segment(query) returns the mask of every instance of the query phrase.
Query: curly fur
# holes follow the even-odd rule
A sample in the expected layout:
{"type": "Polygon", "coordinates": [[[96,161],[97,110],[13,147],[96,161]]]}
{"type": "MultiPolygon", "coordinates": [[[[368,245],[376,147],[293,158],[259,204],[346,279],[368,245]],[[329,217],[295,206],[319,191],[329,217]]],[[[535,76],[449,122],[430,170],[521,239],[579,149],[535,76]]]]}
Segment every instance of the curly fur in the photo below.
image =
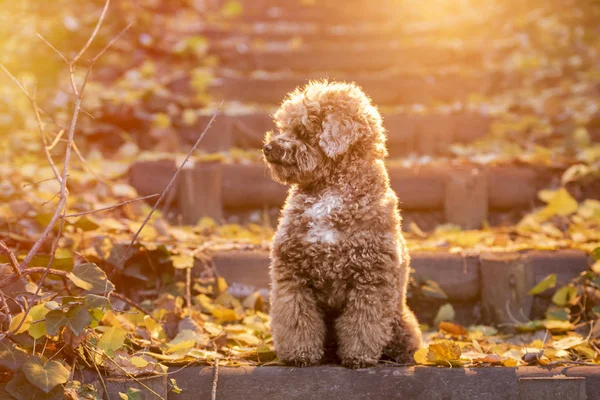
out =
{"type": "Polygon", "coordinates": [[[298,366],[313,365],[323,360],[326,349],[335,349],[342,364],[353,369],[375,365],[383,354],[401,363],[412,362],[412,356],[421,343],[421,335],[416,319],[406,304],[406,288],[409,270],[409,256],[401,230],[401,219],[397,209],[397,198],[389,186],[389,179],[383,160],[387,154],[385,144],[386,137],[379,112],[356,84],[318,81],[297,89],[288,95],[274,116],[277,132],[267,132],[264,150],[265,158],[274,180],[291,185],[273,243],[270,271],[272,284],[271,323],[275,346],[281,361],[298,366]]]}

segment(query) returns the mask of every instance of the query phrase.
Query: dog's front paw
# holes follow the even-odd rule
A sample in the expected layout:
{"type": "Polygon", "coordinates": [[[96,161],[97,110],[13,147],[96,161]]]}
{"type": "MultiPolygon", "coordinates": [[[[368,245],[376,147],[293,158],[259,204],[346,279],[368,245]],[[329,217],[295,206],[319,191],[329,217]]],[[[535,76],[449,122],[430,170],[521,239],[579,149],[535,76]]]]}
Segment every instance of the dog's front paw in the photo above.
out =
{"type": "Polygon", "coordinates": [[[374,358],[353,356],[354,357],[350,357],[342,358],[341,361],[342,365],[348,368],[353,369],[357,369],[370,367],[374,366],[378,363],[378,359],[374,358]]]}
{"type": "Polygon", "coordinates": [[[296,350],[292,352],[288,352],[284,355],[280,355],[280,360],[288,365],[299,367],[307,367],[312,366],[318,364],[321,360],[323,356],[323,350],[301,349],[303,350],[296,350]]]}

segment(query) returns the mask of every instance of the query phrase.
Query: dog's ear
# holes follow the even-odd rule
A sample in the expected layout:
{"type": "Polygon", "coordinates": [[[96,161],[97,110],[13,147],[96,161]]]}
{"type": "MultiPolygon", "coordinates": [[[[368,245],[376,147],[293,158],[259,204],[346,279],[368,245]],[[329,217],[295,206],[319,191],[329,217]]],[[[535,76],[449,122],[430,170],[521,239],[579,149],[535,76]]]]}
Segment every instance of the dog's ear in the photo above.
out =
{"type": "Polygon", "coordinates": [[[331,158],[335,158],[339,155],[344,153],[358,138],[365,134],[368,129],[366,125],[361,123],[355,119],[349,118],[345,118],[339,113],[327,114],[322,123],[322,131],[319,137],[319,144],[327,156],[331,158]]]}

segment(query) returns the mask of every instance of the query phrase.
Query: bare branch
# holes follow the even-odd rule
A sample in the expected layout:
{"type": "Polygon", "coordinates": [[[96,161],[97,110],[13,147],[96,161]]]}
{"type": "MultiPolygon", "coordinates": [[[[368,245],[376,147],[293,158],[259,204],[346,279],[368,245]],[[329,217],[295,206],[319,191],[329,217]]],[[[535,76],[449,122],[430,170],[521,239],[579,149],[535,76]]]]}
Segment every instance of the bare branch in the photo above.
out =
{"type": "Polygon", "coordinates": [[[187,268],[186,271],[186,295],[187,311],[188,317],[191,317],[191,310],[192,306],[191,297],[191,269],[193,268],[187,268]]]}
{"type": "Polygon", "coordinates": [[[217,398],[217,392],[219,373],[219,360],[218,358],[214,361],[213,372],[213,378],[211,394],[211,400],[216,400],[217,398]]]}
{"type": "Polygon", "coordinates": [[[190,150],[181,164],[165,188],[149,213],[133,237],[121,259],[113,269],[109,275],[109,279],[113,276],[117,269],[122,267],[129,255],[132,248],[144,227],[147,223],[173,185],[176,181],[179,174],[204,137],[208,130],[209,130],[220,111],[223,104],[223,102],[221,102],[206,127],[190,150]]]}
{"type": "Polygon", "coordinates": [[[19,88],[21,91],[27,95],[27,97],[31,97],[28,92],[24,85],[5,67],[2,63],[0,63],[0,67],[9,77],[19,88]]]}
{"type": "Polygon", "coordinates": [[[142,197],[128,200],[120,203],[105,207],[98,209],[71,214],[68,214],[63,217],[67,218],[78,217],[104,211],[106,211],[120,207],[131,203],[136,202],[147,199],[157,197],[160,195],[158,194],[154,194],[142,197]]]}
{"type": "MultiPolygon", "coordinates": [[[[61,139],[65,131],[64,129],[61,129],[57,135],[55,137],[52,143],[48,146],[47,150],[50,151],[56,146],[61,139]]],[[[36,112],[38,112],[37,109],[36,112]]]]}
{"type": "Polygon", "coordinates": [[[123,301],[132,307],[143,313],[145,315],[147,315],[154,319],[151,315],[138,304],[124,295],[119,293],[114,292],[110,292],[110,297],[114,297],[119,299],[123,301]]]}
{"type": "Polygon", "coordinates": [[[29,99],[33,107],[37,122],[39,131],[42,138],[42,141],[44,145],[44,152],[48,162],[55,176],[59,183],[63,182],[62,181],[61,177],[56,167],[49,149],[46,137],[44,133],[44,129],[39,110],[36,104],[36,93],[34,88],[34,93],[29,99]]]}
{"type": "Polygon", "coordinates": [[[72,65],[77,63],[77,62],[83,55],[87,50],[97,35],[106,15],[108,8],[110,4],[110,0],[106,0],[105,4],[97,23],[94,29],[87,42],[75,57],[70,63],[72,65]]]}
{"type": "MultiPolygon", "coordinates": [[[[48,274],[67,277],[67,272],[65,271],[53,269],[47,269],[46,267],[30,267],[21,272],[21,277],[33,274],[39,273],[43,273],[48,270],[48,274]]],[[[9,275],[9,276],[0,281],[0,289],[14,282],[19,279],[19,276],[13,275],[9,275]]]]}
{"type": "Polygon", "coordinates": [[[93,63],[101,56],[127,31],[128,31],[133,24],[133,22],[131,22],[123,29],[105,46],[95,57],[91,59],[92,64],[93,63]]]}
{"type": "Polygon", "coordinates": [[[17,260],[14,254],[6,245],[3,241],[0,241],[0,253],[3,253],[9,257],[10,264],[13,270],[18,277],[20,277],[21,273],[19,269],[19,265],[17,260]]]}
{"type": "Polygon", "coordinates": [[[65,63],[69,63],[68,59],[54,46],[48,41],[39,33],[37,33],[37,37],[40,39],[58,55],[65,63]]]}

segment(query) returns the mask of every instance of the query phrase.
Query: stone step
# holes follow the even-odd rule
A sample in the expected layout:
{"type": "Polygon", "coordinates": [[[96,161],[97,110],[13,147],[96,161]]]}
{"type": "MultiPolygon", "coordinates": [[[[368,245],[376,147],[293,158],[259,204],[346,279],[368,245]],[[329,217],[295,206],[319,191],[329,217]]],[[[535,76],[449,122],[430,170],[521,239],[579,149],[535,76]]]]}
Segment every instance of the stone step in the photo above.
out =
{"type": "MultiPolygon", "coordinates": [[[[425,115],[410,113],[383,113],[384,126],[387,131],[387,147],[391,157],[407,155],[413,153],[431,155],[448,155],[451,144],[460,143],[469,143],[482,138],[489,132],[493,118],[485,113],[474,111],[457,111],[448,113],[436,112],[425,115]]],[[[262,111],[239,113],[226,111],[217,118],[210,133],[206,137],[201,145],[202,150],[208,153],[219,152],[226,152],[233,148],[237,148],[249,150],[258,150],[262,148],[264,137],[267,131],[275,129],[271,114],[275,109],[262,111]]],[[[183,121],[174,120],[174,124],[180,137],[185,145],[192,145],[197,139],[198,132],[202,131],[211,117],[207,115],[198,118],[193,124],[187,124],[183,121]]]]}
{"type": "Polygon", "coordinates": [[[213,46],[211,53],[219,56],[219,66],[242,71],[267,70],[320,71],[357,71],[384,70],[400,65],[406,69],[413,69],[437,67],[445,67],[458,64],[467,65],[472,68],[483,65],[485,55],[491,60],[492,56],[481,51],[481,48],[459,48],[448,46],[403,45],[396,41],[373,43],[328,44],[296,46],[284,43],[268,43],[259,45],[272,47],[263,49],[253,49],[252,43],[238,42],[228,46],[213,46]]]}
{"type": "MultiPolygon", "coordinates": [[[[393,162],[388,164],[391,187],[398,194],[401,209],[405,211],[437,211],[443,214],[444,222],[454,223],[465,228],[479,228],[494,211],[528,210],[538,203],[537,192],[559,182],[564,167],[461,164],[449,162],[407,166],[393,162]]],[[[172,205],[178,207],[178,212],[184,223],[193,224],[204,215],[220,221],[226,211],[260,210],[266,208],[280,208],[286,198],[287,188],[273,181],[263,164],[222,164],[218,162],[201,162],[183,170],[179,181],[173,188],[172,205]]],[[[171,178],[176,169],[175,160],[166,159],[157,161],[139,161],[132,165],[129,172],[130,183],[142,196],[161,192],[171,178]]]]}
{"type": "Polygon", "coordinates": [[[222,76],[216,79],[212,86],[211,95],[216,99],[221,99],[264,104],[278,104],[288,92],[312,79],[328,79],[353,82],[358,83],[373,100],[377,105],[430,104],[437,102],[448,102],[465,101],[471,94],[491,95],[509,87],[515,87],[517,83],[509,79],[498,79],[489,73],[477,72],[467,76],[460,73],[448,73],[427,75],[409,74],[393,72],[389,73],[366,74],[318,73],[314,72],[303,76],[286,74],[254,77],[238,76],[222,76]]]}
{"type": "Polygon", "coordinates": [[[327,365],[318,367],[300,368],[268,366],[219,367],[218,382],[214,376],[215,372],[213,366],[193,366],[176,371],[172,376],[183,391],[178,395],[169,392],[169,399],[208,399],[214,394],[220,400],[255,399],[285,400],[298,399],[306,400],[319,399],[408,399],[431,400],[445,399],[528,400],[534,399],[555,400],[571,400],[598,399],[600,391],[600,367],[562,367],[551,369],[541,367],[461,368],[403,367],[384,366],[358,370],[350,370],[338,366],[327,365]],[[215,381],[218,385],[213,389],[215,381]]]}
{"type": "MultiPolygon", "coordinates": [[[[543,318],[543,314],[555,290],[566,284],[593,265],[593,259],[581,250],[566,250],[548,251],[529,250],[518,253],[503,252],[493,253],[475,253],[423,252],[415,251],[411,252],[411,266],[417,281],[434,280],[446,294],[449,301],[457,311],[457,319],[464,324],[491,323],[496,324],[512,322],[510,316],[506,310],[508,306],[513,315],[521,315],[520,309],[529,318],[543,318]],[[535,299],[526,293],[547,275],[557,274],[557,288],[545,291],[535,299]]],[[[269,266],[269,252],[257,250],[214,251],[212,258],[215,269],[230,285],[237,296],[244,297],[256,290],[267,293],[270,281],[268,270],[269,266]]],[[[409,305],[414,309],[422,323],[430,323],[435,317],[436,310],[418,303],[424,299],[409,299],[409,305]]],[[[197,271],[203,271],[205,267],[204,260],[197,265],[197,271]]]]}

